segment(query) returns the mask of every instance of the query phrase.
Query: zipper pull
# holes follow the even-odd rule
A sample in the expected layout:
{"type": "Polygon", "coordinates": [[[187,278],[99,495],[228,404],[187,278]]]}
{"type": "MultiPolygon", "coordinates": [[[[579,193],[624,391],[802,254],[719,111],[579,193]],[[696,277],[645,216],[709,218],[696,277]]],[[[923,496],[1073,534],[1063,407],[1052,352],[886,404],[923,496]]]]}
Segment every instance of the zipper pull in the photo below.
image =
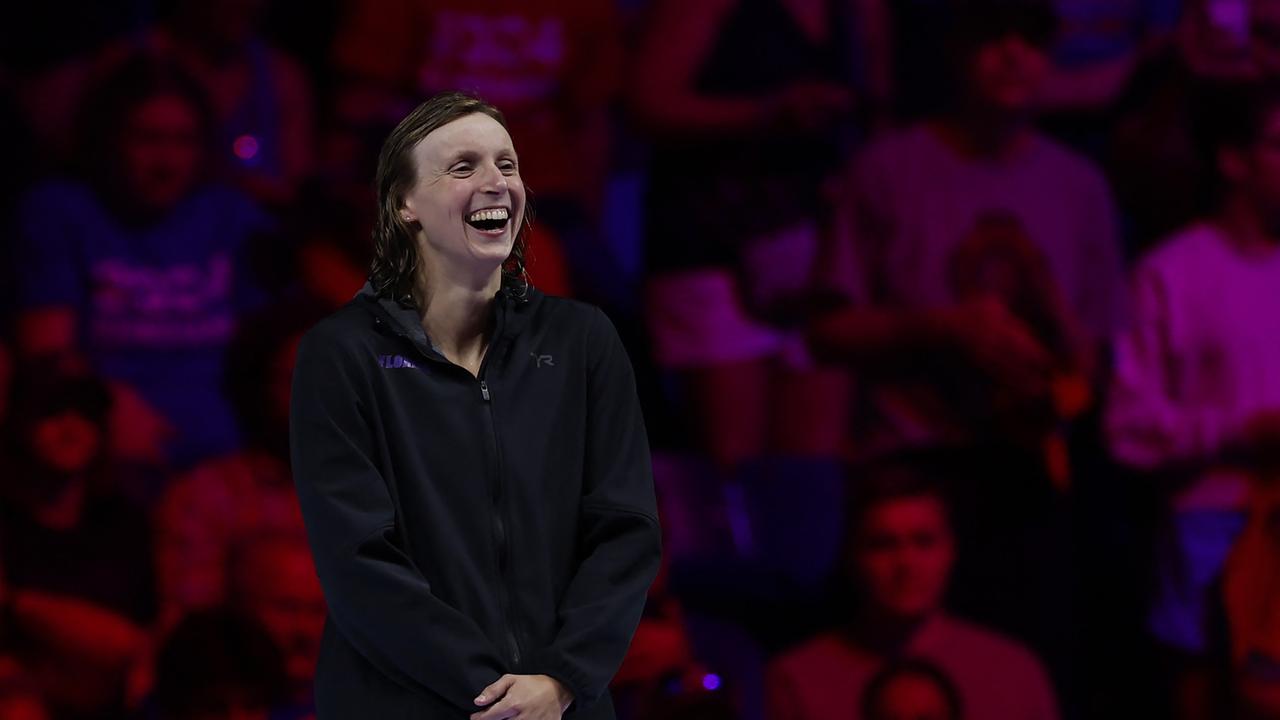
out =
{"type": "Polygon", "coordinates": [[[490,401],[490,393],[486,381],[482,380],[480,382],[480,388],[482,393],[482,397],[485,402],[490,401]]]}

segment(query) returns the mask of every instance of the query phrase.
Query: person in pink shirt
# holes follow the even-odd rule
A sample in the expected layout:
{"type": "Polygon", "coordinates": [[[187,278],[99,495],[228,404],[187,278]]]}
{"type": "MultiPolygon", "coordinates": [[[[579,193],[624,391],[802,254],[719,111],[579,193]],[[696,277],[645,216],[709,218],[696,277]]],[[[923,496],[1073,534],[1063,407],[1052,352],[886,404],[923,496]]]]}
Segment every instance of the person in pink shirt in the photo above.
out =
{"type": "Polygon", "coordinates": [[[774,659],[767,671],[766,690],[768,717],[772,720],[816,720],[820,718],[864,718],[863,696],[877,672],[888,662],[906,658],[927,660],[952,680],[968,717],[989,720],[1052,720],[1059,717],[1053,691],[1038,659],[1018,642],[949,615],[942,604],[955,558],[955,543],[944,493],[923,459],[906,456],[882,460],[854,478],[854,499],[849,518],[847,569],[860,598],[846,625],[820,635],[774,659]]]}

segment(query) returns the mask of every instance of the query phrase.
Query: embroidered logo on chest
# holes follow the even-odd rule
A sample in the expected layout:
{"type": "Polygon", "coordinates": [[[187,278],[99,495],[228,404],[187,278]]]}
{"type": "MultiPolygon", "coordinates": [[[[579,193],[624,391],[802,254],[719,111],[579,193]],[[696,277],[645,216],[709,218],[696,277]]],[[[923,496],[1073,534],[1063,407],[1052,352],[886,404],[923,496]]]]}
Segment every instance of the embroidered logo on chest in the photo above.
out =
{"type": "Polygon", "coordinates": [[[400,355],[381,355],[377,356],[379,366],[385,369],[412,368],[418,367],[412,361],[400,355]]]}

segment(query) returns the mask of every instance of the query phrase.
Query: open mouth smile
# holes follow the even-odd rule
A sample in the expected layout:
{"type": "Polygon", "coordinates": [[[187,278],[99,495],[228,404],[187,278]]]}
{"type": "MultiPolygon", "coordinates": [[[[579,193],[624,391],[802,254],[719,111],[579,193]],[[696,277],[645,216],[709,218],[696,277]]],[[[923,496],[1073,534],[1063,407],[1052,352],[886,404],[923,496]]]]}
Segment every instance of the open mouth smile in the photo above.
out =
{"type": "Polygon", "coordinates": [[[472,227],[487,234],[500,234],[506,227],[510,220],[510,212],[508,208],[489,208],[476,211],[467,216],[464,220],[472,227]]]}

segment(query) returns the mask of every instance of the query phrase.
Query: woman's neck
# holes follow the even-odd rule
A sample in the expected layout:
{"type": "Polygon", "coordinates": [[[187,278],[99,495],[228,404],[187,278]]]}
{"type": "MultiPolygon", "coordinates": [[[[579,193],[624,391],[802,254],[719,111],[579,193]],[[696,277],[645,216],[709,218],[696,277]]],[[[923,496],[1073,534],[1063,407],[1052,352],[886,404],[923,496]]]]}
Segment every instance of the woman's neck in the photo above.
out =
{"type": "Polygon", "coordinates": [[[467,369],[477,377],[492,331],[492,302],[501,285],[501,273],[496,271],[490,280],[469,285],[450,281],[443,277],[428,277],[419,296],[422,300],[420,306],[424,308],[421,320],[423,328],[441,353],[450,361],[467,369]]]}

